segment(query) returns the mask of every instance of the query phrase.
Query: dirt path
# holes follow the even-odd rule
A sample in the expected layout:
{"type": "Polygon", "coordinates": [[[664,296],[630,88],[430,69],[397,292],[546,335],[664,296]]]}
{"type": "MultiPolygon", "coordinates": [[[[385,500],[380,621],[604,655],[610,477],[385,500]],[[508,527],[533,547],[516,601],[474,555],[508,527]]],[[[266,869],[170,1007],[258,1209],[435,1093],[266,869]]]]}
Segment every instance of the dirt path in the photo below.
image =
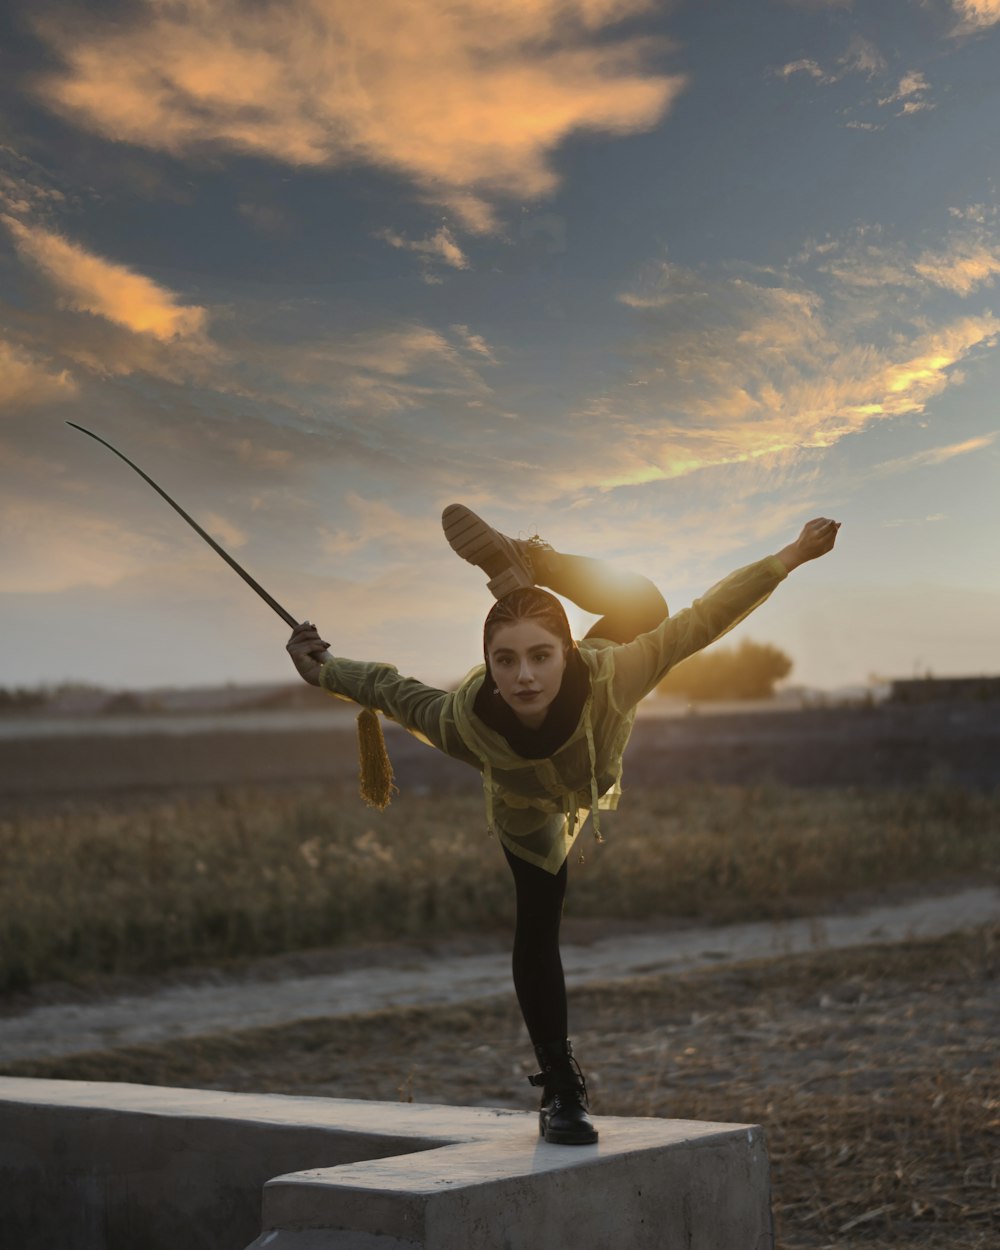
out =
{"type": "MultiPolygon", "coordinates": [[[[509,957],[506,951],[444,957],[412,948],[391,948],[380,961],[331,973],[273,979],[273,975],[217,976],[211,983],[177,986],[90,1001],[28,1007],[0,1015],[0,1062],[72,1055],[81,1052],[218,1033],[311,1018],[341,1016],[409,1005],[455,1004],[496,995],[509,987],[509,957]]],[[[655,972],[686,972],[706,967],[825,948],[838,949],[874,943],[895,943],[911,937],[932,937],[995,920],[1000,914],[1000,890],[983,888],[873,907],[863,911],[781,922],[631,933],[563,947],[568,984],[574,987],[655,972]]]]}

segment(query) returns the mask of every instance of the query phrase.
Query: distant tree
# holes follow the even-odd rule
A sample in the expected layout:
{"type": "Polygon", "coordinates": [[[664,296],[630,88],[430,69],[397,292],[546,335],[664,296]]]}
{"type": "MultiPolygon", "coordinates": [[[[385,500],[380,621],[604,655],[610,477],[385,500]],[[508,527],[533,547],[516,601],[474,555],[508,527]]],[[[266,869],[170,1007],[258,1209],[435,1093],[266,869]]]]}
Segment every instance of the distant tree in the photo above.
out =
{"type": "Polygon", "coordinates": [[[737,647],[717,648],[695,654],[672,669],[657,688],[657,693],[687,698],[693,701],[729,700],[767,698],[773,696],[775,684],[789,675],[793,667],[792,660],[782,651],[773,645],[744,640],[737,647]]]}
{"type": "Polygon", "coordinates": [[[51,692],[46,688],[19,688],[0,688],[0,712],[19,712],[43,706],[51,700],[51,692]]]}
{"type": "Polygon", "coordinates": [[[143,713],[149,710],[142,695],[136,692],[122,691],[109,696],[101,709],[102,714],[110,714],[110,715],[143,713]]]}

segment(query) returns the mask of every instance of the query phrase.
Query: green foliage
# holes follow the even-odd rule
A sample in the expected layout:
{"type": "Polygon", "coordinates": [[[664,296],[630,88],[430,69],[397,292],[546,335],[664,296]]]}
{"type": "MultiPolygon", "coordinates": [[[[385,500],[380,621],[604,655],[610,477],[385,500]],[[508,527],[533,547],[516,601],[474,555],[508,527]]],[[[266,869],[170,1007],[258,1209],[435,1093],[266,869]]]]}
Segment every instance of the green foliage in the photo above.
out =
{"type": "Polygon", "coordinates": [[[792,660],[776,646],[743,640],[737,647],[717,648],[695,654],[672,669],[658,687],[658,693],[683,697],[693,701],[767,698],[773,696],[775,684],[789,675],[792,669],[792,660]]]}

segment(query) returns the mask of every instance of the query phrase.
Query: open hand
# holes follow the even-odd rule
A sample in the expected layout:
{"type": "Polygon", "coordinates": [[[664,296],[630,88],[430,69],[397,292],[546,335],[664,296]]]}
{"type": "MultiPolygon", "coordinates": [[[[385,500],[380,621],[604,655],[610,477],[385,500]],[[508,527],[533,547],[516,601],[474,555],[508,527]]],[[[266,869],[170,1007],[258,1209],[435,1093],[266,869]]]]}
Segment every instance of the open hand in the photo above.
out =
{"type": "Polygon", "coordinates": [[[317,628],[309,622],[302,622],[293,632],[286,648],[297,670],[304,680],[313,685],[319,686],[319,675],[330,644],[321,639],[317,628]]]}

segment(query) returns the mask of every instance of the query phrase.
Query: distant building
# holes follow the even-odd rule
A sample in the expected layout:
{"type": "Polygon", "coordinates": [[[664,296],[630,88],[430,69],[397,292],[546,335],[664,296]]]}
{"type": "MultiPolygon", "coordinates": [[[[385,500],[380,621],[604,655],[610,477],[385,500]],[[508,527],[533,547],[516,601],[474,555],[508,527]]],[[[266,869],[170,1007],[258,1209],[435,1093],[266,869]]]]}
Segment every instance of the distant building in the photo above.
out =
{"type": "Polygon", "coordinates": [[[1000,702],[1000,676],[990,676],[942,678],[929,677],[891,680],[889,699],[891,703],[908,704],[935,702],[1000,702]]]}

